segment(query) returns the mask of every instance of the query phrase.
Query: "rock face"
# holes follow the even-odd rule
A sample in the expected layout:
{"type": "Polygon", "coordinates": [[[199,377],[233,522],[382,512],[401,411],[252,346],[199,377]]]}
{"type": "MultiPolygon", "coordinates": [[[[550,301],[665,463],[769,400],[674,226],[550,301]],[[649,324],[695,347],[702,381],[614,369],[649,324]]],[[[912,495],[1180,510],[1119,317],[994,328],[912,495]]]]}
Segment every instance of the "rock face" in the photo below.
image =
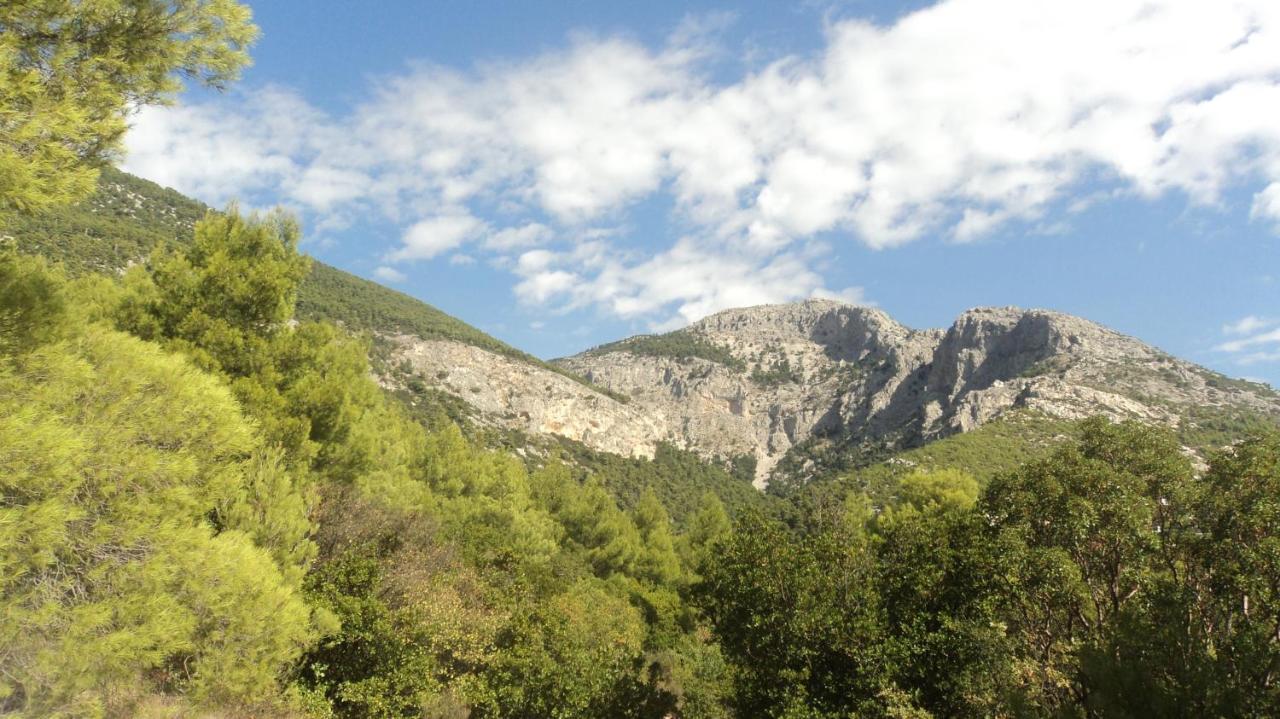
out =
{"type": "Polygon", "coordinates": [[[411,366],[413,374],[436,388],[463,399],[477,411],[477,417],[484,422],[535,433],[559,435],[582,442],[592,448],[626,456],[653,457],[658,440],[667,439],[660,427],[642,409],[623,403],[560,374],[469,345],[447,340],[423,340],[407,335],[392,336],[397,361],[411,366]]]}
{"type": "Polygon", "coordinates": [[[683,337],[718,351],[695,356],[641,350],[631,339],[558,361],[560,365],[630,399],[623,404],[566,377],[457,343],[397,338],[399,358],[408,360],[419,377],[467,401],[490,421],[528,431],[561,434],[602,450],[628,455],[650,456],[658,442],[670,442],[712,458],[729,459],[748,454],[756,460],[756,486],[764,486],[777,463],[795,446],[814,436],[838,436],[902,447],[974,428],[1015,409],[1030,409],[1067,420],[1098,414],[1178,425],[1192,408],[1224,408],[1280,416],[1280,397],[1264,386],[1229,380],[1092,322],[1057,312],[983,307],[966,312],[947,330],[917,330],[905,327],[880,310],[823,300],[729,310],[706,318],[681,331],[683,337]]]}

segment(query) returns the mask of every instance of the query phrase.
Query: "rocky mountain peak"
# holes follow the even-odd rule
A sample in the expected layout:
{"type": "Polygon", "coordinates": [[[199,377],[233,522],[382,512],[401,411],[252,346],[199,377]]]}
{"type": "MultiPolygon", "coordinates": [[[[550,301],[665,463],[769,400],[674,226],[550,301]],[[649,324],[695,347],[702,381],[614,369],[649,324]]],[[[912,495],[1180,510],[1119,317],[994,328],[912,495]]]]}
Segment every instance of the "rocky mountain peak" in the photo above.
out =
{"type": "MultiPolygon", "coordinates": [[[[1054,311],[1008,307],[980,307],[963,312],[947,329],[911,329],[877,308],[815,298],[799,303],[748,307],[721,311],[668,335],[634,337],[557,361],[561,366],[629,399],[624,403],[536,368],[510,366],[471,373],[461,397],[497,421],[528,431],[562,434],[614,453],[650,455],[658,442],[666,442],[726,461],[747,456],[756,461],[756,485],[763,486],[782,459],[802,445],[825,440],[848,446],[905,447],[974,428],[1013,411],[1028,410],[1065,420],[1100,414],[1118,419],[1135,418],[1178,426],[1241,412],[1280,417],[1280,397],[1264,386],[1229,379],[1172,357],[1137,340],[1087,320],[1054,311]]],[[[467,374],[455,352],[414,350],[409,343],[400,354],[451,393],[467,374]],[[454,357],[445,367],[435,358],[454,357]]]]}
{"type": "Polygon", "coordinates": [[[829,348],[833,354],[854,356],[878,345],[889,344],[911,333],[910,329],[900,324],[880,309],[827,299],[810,299],[799,303],[755,306],[722,311],[692,324],[689,329],[713,339],[724,340],[736,345],[748,337],[781,341],[806,341],[829,348]]]}
{"type": "Polygon", "coordinates": [[[1039,365],[1054,358],[1064,364],[1091,355],[1108,362],[1129,358],[1143,358],[1159,354],[1137,341],[1095,323],[1073,316],[1053,311],[1012,307],[980,307],[963,312],[942,337],[935,350],[928,384],[930,391],[953,399],[969,392],[989,388],[994,382],[1023,376],[1034,372],[1039,365]]]}

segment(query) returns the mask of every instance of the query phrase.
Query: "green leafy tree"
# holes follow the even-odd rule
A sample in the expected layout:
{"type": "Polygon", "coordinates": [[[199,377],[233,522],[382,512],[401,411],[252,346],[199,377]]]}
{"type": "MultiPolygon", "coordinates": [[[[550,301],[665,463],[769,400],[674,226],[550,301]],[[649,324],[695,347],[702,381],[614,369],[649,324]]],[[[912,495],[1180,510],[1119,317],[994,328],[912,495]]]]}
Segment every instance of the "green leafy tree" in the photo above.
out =
{"type": "Polygon", "coordinates": [[[300,586],[303,574],[315,556],[315,544],[310,540],[313,527],[308,515],[309,503],[304,489],[299,487],[296,473],[289,471],[280,448],[259,449],[246,465],[243,482],[219,504],[217,522],[223,527],[244,532],[253,538],[255,544],[269,550],[291,585],[300,586]]]}
{"type": "Polygon", "coordinates": [[[677,554],[669,517],[665,508],[654,493],[650,490],[642,494],[639,504],[633,514],[634,521],[643,544],[643,554],[640,559],[638,571],[643,576],[660,585],[674,585],[683,577],[679,558],[677,554]]]}
{"type": "Polygon", "coordinates": [[[180,358],[116,332],[90,326],[85,332],[0,363],[0,656],[0,707],[32,716],[131,713],[130,704],[147,693],[175,693],[197,703],[217,706],[266,704],[279,695],[278,679],[311,638],[310,612],[267,549],[257,546],[249,533],[212,524],[209,519],[245,485],[258,445],[226,387],[180,358]]]}
{"type": "MultiPolygon", "coordinates": [[[[1004,630],[997,556],[993,553],[984,519],[962,503],[939,503],[929,499],[920,510],[913,504],[899,511],[885,513],[874,521],[878,595],[884,608],[885,627],[883,640],[894,685],[909,693],[915,706],[938,717],[991,717],[1006,712],[1016,681],[1013,647],[1004,630]]],[[[944,497],[953,496],[949,483],[942,483],[947,489],[940,494],[944,497]]],[[[936,477],[924,484],[935,489],[939,483],[936,477]]]]}
{"type": "Polygon", "coordinates": [[[885,715],[890,707],[903,708],[886,666],[881,604],[875,588],[875,567],[867,537],[836,522],[823,531],[795,537],[783,524],[750,514],[741,520],[731,539],[719,546],[719,560],[708,565],[696,594],[712,625],[734,673],[733,704],[739,716],[775,717],[802,716],[824,717],[885,715]]]}
{"type": "Polygon", "coordinates": [[[57,339],[67,330],[71,322],[64,284],[56,271],[49,269],[43,259],[19,255],[13,243],[0,241],[0,356],[22,353],[57,339]]]}
{"type": "Polygon", "coordinates": [[[282,211],[242,217],[233,205],[226,214],[210,213],[196,225],[194,241],[187,247],[159,249],[147,264],[125,276],[125,289],[112,315],[121,328],[190,355],[198,364],[226,376],[236,394],[270,441],[283,447],[291,465],[348,481],[371,469],[381,449],[377,433],[359,428],[363,418],[384,414],[385,401],[368,376],[367,346],[330,325],[313,322],[294,324],[293,315],[298,286],[309,270],[310,260],[297,252],[299,232],[296,222],[282,211]]]}
{"type": "Polygon", "coordinates": [[[643,541],[634,523],[595,479],[581,485],[575,481],[563,465],[556,463],[544,468],[535,474],[533,483],[536,499],[565,530],[568,548],[581,553],[588,564],[598,576],[607,577],[616,574],[635,576],[643,551],[643,541]]]}
{"type": "Polygon", "coordinates": [[[1206,485],[1198,517],[1201,530],[1198,569],[1203,586],[1200,635],[1205,645],[1204,655],[1211,663],[1211,674],[1198,688],[1207,689],[1204,715],[1274,716],[1280,713],[1280,544],[1280,435],[1271,432],[1245,441],[1215,457],[1204,480],[1206,485]]]}
{"type": "Polygon", "coordinates": [[[1135,423],[1113,424],[1102,418],[1085,422],[1080,442],[993,480],[980,503],[992,531],[991,541],[1002,559],[999,575],[1007,578],[1005,615],[1018,644],[1025,678],[1024,701],[1041,711],[1079,711],[1102,699],[1096,695],[1097,679],[1113,672],[1115,652],[1107,652],[1117,630],[1135,614],[1179,565],[1179,553],[1187,540],[1186,519],[1194,494],[1192,467],[1171,432],[1135,423]]]}
{"type": "Polygon", "coordinates": [[[294,219],[277,210],[264,216],[242,216],[234,205],[225,213],[210,213],[196,225],[193,242],[180,248],[160,248],[150,259],[144,273],[135,276],[136,292],[122,313],[131,331],[146,339],[166,339],[196,358],[202,365],[235,377],[252,376],[272,339],[287,332],[296,300],[297,286],[310,269],[310,260],[297,252],[300,231],[294,219]]]}
{"type": "Polygon", "coordinates": [[[687,528],[677,541],[677,548],[686,567],[696,575],[707,561],[713,561],[716,546],[730,536],[732,531],[732,524],[723,504],[714,493],[706,492],[701,496],[697,509],[690,517],[687,528]]]}
{"type": "Polygon", "coordinates": [[[127,126],[128,112],[142,105],[166,102],[180,89],[182,77],[212,88],[223,88],[248,61],[247,48],[258,34],[247,7],[231,0],[13,0],[0,4],[0,219],[14,211],[28,212],[87,196],[92,190],[99,165],[115,156],[127,126]]]}
{"type": "Polygon", "coordinates": [[[501,634],[491,670],[489,696],[481,716],[546,717],[554,719],[607,718],[631,715],[631,708],[621,701],[634,681],[635,668],[641,662],[645,627],[639,612],[595,579],[583,579],[548,601],[517,615],[508,629],[501,634]]]}
{"type": "Polygon", "coordinates": [[[448,709],[464,709],[477,696],[476,683],[489,660],[505,615],[492,605],[489,589],[480,577],[460,562],[457,551],[441,535],[434,518],[422,512],[391,507],[349,488],[332,491],[322,509],[319,538],[321,559],[306,581],[317,601],[336,616],[342,626],[309,652],[301,668],[305,680],[322,691],[342,717],[388,717],[449,716],[448,709]]]}

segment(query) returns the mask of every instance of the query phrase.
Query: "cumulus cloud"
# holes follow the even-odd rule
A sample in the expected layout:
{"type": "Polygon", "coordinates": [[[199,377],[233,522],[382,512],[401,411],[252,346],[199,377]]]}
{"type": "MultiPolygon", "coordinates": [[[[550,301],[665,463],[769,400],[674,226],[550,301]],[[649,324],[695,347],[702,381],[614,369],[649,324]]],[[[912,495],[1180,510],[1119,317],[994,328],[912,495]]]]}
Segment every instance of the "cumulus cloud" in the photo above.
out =
{"type": "Polygon", "coordinates": [[[409,226],[387,262],[429,259],[467,243],[497,257],[517,276],[516,295],[523,301],[569,308],[594,306],[621,317],[647,317],[658,323],[692,319],[722,307],[827,294],[814,239],[838,235],[882,249],[932,236],[972,242],[1014,223],[1053,228],[1082,203],[1074,194],[1087,182],[1150,198],[1176,192],[1194,204],[1215,205],[1229,188],[1252,189],[1254,219],[1280,221],[1280,3],[1265,0],[946,0],[883,27],[852,19],[830,23],[824,45],[811,55],[787,57],[728,82],[708,79],[702,35],[680,31],[662,48],[615,38],[577,38],[561,50],[465,71],[426,64],[380,82],[347,117],[329,118],[283,90],[269,90],[226,104],[146,110],[129,136],[130,170],[206,197],[267,190],[321,215],[370,207],[390,218],[424,218],[409,226]],[[644,254],[588,233],[597,224],[625,224],[627,212],[654,195],[671,199],[671,240],[644,254]]]}
{"type": "Polygon", "coordinates": [[[483,222],[465,211],[456,211],[424,219],[410,226],[404,233],[402,240],[402,247],[388,254],[387,259],[391,261],[430,259],[446,251],[454,249],[477,235],[484,226],[483,222]]]}
{"type": "Polygon", "coordinates": [[[324,208],[339,199],[352,199],[320,188],[326,182],[334,184],[355,171],[312,166],[321,145],[332,140],[337,129],[334,122],[294,93],[284,89],[271,87],[231,97],[220,103],[143,108],[132,119],[123,167],[128,171],[219,205],[236,198],[251,200],[257,192],[267,192],[280,201],[300,200],[303,204],[324,208]],[[292,197],[290,187],[302,191],[303,197],[292,197]]]}
{"type": "Polygon", "coordinates": [[[1250,315],[1223,326],[1223,333],[1229,335],[1248,335],[1275,325],[1278,321],[1254,315],[1250,315]]]}
{"type": "Polygon", "coordinates": [[[1280,362],[1280,319],[1262,317],[1255,315],[1249,315],[1235,322],[1223,326],[1223,334],[1237,338],[1219,344],[1215,350],[1232,354],[1234,362],[1240,365],[1252,365],[1265,363],[1280,362]]]}
{"type": "Polygon", "coordinates": [[[402,272],[392,267],[383,265],[376,268],[373,273],[374,277],[385,282],[396,283],[400,283],[407,280],[407,276],[402,272]]]}

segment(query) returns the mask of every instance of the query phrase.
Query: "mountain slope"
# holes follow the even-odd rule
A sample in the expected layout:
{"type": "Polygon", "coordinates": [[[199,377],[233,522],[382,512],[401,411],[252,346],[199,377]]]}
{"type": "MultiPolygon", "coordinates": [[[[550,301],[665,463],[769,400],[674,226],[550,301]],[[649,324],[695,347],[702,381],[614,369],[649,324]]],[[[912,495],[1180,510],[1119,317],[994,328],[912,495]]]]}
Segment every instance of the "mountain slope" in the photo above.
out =
{"type": "MultiPolygon", "coordinates": [[[[317,261],[298,291],[297,317],[334,322],[373,337],[373,366],[382,385],[404,403],[410,414],[431,425],[444,416],[454,420],[483,445],[511,450],[536,464],[551,456],[563,458],[580,473],[598,475],[624,508],[634,505],[645,486],[656,490],[678,522],[697,505],[704,491],[713,491],[732,512],[749,505],[763,506],[762,498],[743,480],[676,447],[663,447],[644,426],[642,413],[626,410],[626,398],[590,384],[577,375],[521,351],[417,299],[317,261]],[[501,408],[510,398],[490,391],[507,377],[523,388],[556,389],[564,396],[578,398],[576,403],[529,401],[535,417],[523,417],[501,408]],[[597,406],[620,408],[627,422],[603,432],[597,406]],[[428,358],[430,387],[406,356],[428,358]]],[[[185,242],[210,208],[179,193],[109,167],[102,172],[97,192],[84,202],[27,218],[17,218],[0,233],[15,237],[23,250],[60,262],[73,277],[95,272],[113,274],[145,258],[156,246],[185,242]]]]}
{"type": "Polygon", "coordinates": [[[709,317],[664,340],[642,336],[591,350],[559,362],[594,382],[628,394],[678,445],[692,447],[710,456],[755,455],[757,485],[764,486],[776,469],[791,479],[821,475],[952,434],[968,431],[1016,410],[1033,410],[1053,419],[1072,420],[1095,414],[1155,422],[1177,427],[1190,447],[1202,448],[1230,438],[1234,429],[1280,418],[1280,396],[1266,386],[1231,379],[1176,358],[1101,325],[1053,311],[982,307],[963,313],[949,329],[914,330],[899,324],[881,310],[822,300],[730,310],[709,317]]]}
{"type": "MultiPolygon", "coordinates": [[[[1188,448],[1222,446],[1251,428],[1275,424],[1280,414],[1280,396],[1266,386],[1226,378],[1087,320],[1045,310],[981,308],[964,313],[947,329],[912,329],[879,310],[824,300],[728,310],[669,334],[629,338],[548,364],[409,296],[318,262],[299,290],[298,317],[333,321],[373,336],[380,382],[412,406],[441,408],[505,442],[504,433],[524,437],[535,455],[551,451],[561,439],[624,457],[654,457],[663,446],[692,451],[724,468],[753,466],[757,487],[774,480],[802,481],[876,463],[900,451],[974,429],[1015,412],[1028,411],[1052,421],[1068,421],[1095,414],[1157,422],[1176,427],[1188,448]]],[[[22,246],[62,262],[72,274],[120,270],[165,242],[181,242],[208,208],[173,191],[118,171],[106,170],[97,193],[86,202],[13,225],[1,233],[17,236],[22,246]]]]}
{"type": "MultiPolygon", "coordinates": [[[[211,208],[172,190],[113,168],[103,169],[96,194],[81,203],[25,218],[18,218],[0,232],[16,237],[24,250],[60,262],[73,277],[89,272],[116,272],[145,258],[155,247],[168,243],[185,241],[197,221],[211,208]]],[[[299,289],[298,314],[299,318],[334,321],[356,331],[365,331],[380,335],[410,335],[418,338],[455,342],[557,373],[579,382],[583,379],[519,350],[413,297],[361,278],[318,261],[313,261],[313,269],[299,289]]]]}

